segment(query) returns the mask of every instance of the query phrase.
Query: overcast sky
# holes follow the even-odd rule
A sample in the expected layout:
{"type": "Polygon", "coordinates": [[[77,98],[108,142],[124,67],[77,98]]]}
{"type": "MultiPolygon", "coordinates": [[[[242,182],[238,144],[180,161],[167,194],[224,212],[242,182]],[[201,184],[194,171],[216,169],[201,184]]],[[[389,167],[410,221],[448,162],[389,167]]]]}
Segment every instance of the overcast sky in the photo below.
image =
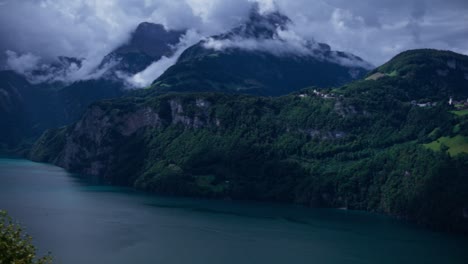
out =
{"type": "Polygon", "coordinates": [[[101,57],[128,39],[130,32],[142,21],[161,23],[173,29],[194,28],[206,36],[227,30],[241,22],[246,16],[253,2],[260,1],[264,12],[276,8],[290,17],[295,24],[293,29],[304,38],[327,43],[334,49],[351,52],[376,65],[381,64],[403,50],[427,47],[452,50],[458,52],[468,54],[468,0],[282,0],[237,0],[0,0],[0,52],[4,59],[6,49],[20,54],[29,53],[42,58],[52,58],[61,55],[88,58],[101,57]]]}

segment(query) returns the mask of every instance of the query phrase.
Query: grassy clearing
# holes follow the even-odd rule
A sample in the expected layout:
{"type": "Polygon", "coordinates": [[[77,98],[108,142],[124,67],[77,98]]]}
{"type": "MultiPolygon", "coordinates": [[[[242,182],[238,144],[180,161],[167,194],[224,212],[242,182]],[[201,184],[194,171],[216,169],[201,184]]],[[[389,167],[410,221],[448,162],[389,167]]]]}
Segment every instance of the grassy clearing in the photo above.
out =
{"type": "Polygon", "coordinates": [[[467,116],[468,114],[468,109],[466,109],[464,110],[454,111],[450,112],[458,116],[467,116]]]}
{"type": "Polygon", "coordinates": [[[388,75],[388,76],[393,77],[394,77],[398,76],[398,72],[399,71],[395,70],[393,71],[389,74],[388,75]]]}
{"type": "Polygon", "coordinates": [[[365,79],[366,80],[374,80],[374,81],[384,77],[387,75],[379,72],[378,72],[374,74],[365,79]]]}
{"type": "Polygon", "coordinates": [[[468,153],[468,137],[464,137],[460,135],[452,138],[446,137],[442,137],[435,141],[424,145],[425,147],[435,151],[439,151],[440,150],[442,145],[444,145],[448,147],[448,151],[451,156],[455,156],[462,153],[468,153]]]}

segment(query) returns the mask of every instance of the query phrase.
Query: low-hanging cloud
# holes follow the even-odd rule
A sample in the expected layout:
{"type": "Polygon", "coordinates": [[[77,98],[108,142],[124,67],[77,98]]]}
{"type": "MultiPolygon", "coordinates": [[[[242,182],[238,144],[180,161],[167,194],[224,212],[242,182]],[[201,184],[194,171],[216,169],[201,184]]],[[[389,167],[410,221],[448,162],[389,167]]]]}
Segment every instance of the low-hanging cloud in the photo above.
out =
{"type": "Polygon", "coordinates": [[[159,60],[153,63],[144,70],[132,76],[122,72],[117,73],[119,77],[123,79],[131,87],[136,88],[140,88],[149,86],[154,80],[160,76],[170,67],[175,64],[177,60],[183,52],[184,50],[200,41],[202,37],[199,33],[193,30],[189,30],[186,34],[181,37],[179,44],[172,48],[175,50],[173,55],[169,57],[164,56],[159,60]]]}
{"type": "Polygon", "coordinates": [[[350,67],[358,67],[367,69],[371,69],[375,66],[351,54],[346,54],[346,56],[341,56],[338,52],[329,50],[329,47],[323,47],[318,43],[314,41],[310,41],[306,40],[291,30],[278,27],[273,38],[266,38],[242,37],[236,36],[232,38],[223,39],[211,38],[211,37],[204,41],[203,46],[208,49],[212,49],[218,51],[233,49],[238,49],[250,51],[263,52],[279,56],[310,57],[324,61],[329,61],[350,67]]]}
{"type": "Polygon", "coordinates": [[[232,38],[220,39],[210,37],[202,44],[206,48],[218,51],[229,49],[241,49],[251,51],[257,51],[268,52],[280,56],[285,56],[296,55],[300,56],[309,55],[311,51],[309,45],[314,42],[308,42],[291,31],[278,28],[276,32],[276,36],[273,38],[248,38],[237,36],[232,38]]]}
{"type": "Polygon", "coordinates": [[[419,48],[431,48],[451,50],[461,53],[468,54],[468,48],[462,42],[466,43],[468,39],[468,1],[462,0],[417,0],[413,1],[395,0],[383,0],[379,1],[367,0],[358,1],[338,0],[330,0],[314,1],[313,5],[304,0],[293,1],[277,0],[278,6],[295,22],[294,30],[306,38],[313,38],[320,42],[328,43],[337,50],[342,50],[353,53],[376,65],[380,65],[404,50],[419,48]]]}
{"type": "MultiPolygon", "coordinates": [[[[53,77],[70,81],[100,76],[95,70],[104,56],[120,45],[128,41],[130,34],[140,22],[146,21],[163,24],[167,29],[194,29],[202,36],[208,37],[230,29],[245,20],[253,3],[259,3],[261,12],[267,12],[278,9],[290,18],[294,23],[290,29],[303,40],[329,43],[334,49],[353,53],[376,65],[381,64],[403,50],[423,47],[445,49],[467,54],[468,30],[468,0],[383,0],[379,1],[367,0],[358,1],[340,0],[192,0],[58,0],[2,0],[0,10],[0,64],[9,62],[9,67],[26,74],[33,71],[32,65],[43,70],[50,64],[56,62],[58,56],[68,56],[82,59],[81,67],[70,68],[53,77]]],[[[172,57],[163,59],[159,63],[153,65],[139,76],[143,79],[150,79],[144,76],[158,73],[176,60],[172,57]]],[[[243,46],[252,47],[258,44],[245,42],[243,46]]]]}
{"type": "Polygon", "coordinates": [[[26,53],[22,55],[18,55],[16,52],[9,50],[5,51],[7,63],[10,67],[13,70],[23,75],[33,74],[31,73],[38,68],[40,63],[41,58],[35,55],[30,53],[26,53]]]}
{"type": "Polygon", "coordinates": [[[46,82],[59,82],[67,84],[72,83],[76,81],[83,80],[97,79],[101,77],[118,62],[112,61],[98,68],[97,63],[101,60],[91,59],[76,59],[60,57],[52,63],[46,63],[38,56],[31,53],[19,54],[13,51],[8,50],[5,52],[7,69],[12,70],[24,76],[30,83],[35,84],[46,82]]]}

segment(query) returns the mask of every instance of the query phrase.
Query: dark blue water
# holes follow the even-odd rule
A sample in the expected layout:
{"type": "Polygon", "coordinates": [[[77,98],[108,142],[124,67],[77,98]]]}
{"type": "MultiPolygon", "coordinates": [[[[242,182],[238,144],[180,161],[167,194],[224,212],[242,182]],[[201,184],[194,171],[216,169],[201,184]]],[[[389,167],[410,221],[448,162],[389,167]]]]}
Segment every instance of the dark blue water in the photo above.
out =
{"type": "Polygon", "coordinates": [[[51,251],[57,263],[81,264],[160,263],[166,264],[179,263],[315,263],[320,264],[353,263],[418,263],[431,264],[468,263],[468,238],[430,231],[385,217],[366,213],[335,210],[313,209],[292,206],[267,204],[168,198],[158,197],[135,192],[128,189],[95,185],[56,167],[23,160],[0,159],[0,209],[5,209],[25,226],[42,251],[51,251]]]}

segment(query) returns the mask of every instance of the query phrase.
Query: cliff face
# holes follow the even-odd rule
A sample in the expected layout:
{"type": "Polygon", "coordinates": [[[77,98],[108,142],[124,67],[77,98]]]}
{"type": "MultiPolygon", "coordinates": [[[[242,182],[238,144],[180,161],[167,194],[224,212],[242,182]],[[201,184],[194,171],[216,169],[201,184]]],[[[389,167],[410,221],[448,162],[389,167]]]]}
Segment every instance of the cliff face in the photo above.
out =
{"type": "Polygon", "coordinates": [[[68,169],[73,169],[77,163],[81,163],[81,171],[86,174],[108,177],[106,169],[113,161],[114,148],[111,142],[117,137],[121,137],[130,136],[143,126],[156,127],[161,125],[160,119],[158,115],[148,108],[142,109],[132,113],[129,113],[124,116],[107,115],[99,106],[92,106],[83,119],[78,122],[67,136],[63,152],[58,158],[58,165],[68,169]]]}
{"type": "MultiPolygon", "coordinates": [[[[162,129],[172,126],[177,126],[182,129],[199,129],[212,126],[216,127],[220,125],[219,120],[210,118],[211,103],[202,98],[196,98],[186,105],[176,98],[169,99],[161,100],[156,107],[144,105],[127,109],[108,108],[106,105],[98,104],[91,106],[80,120],[61,134],[62,145],[58,155],[50,161],[66,169],[90,175],[101,176],[112,181],[113,168],[118,166],[115,162],[115,155],[118,155],[118,142],[130,139],[140,132],[147,130],[162,129]],[[187,113],[186,108],[191,108],[191,114],[187,113]]],[[[50,134],[46,133],[38,142],[32,152],[32,158],[38,160],[45,159],[37,149],[47,147],[41,144],[47,144],[50,134]]],[[[142,152],[145,146],[141,146],[142,152]]]]}

